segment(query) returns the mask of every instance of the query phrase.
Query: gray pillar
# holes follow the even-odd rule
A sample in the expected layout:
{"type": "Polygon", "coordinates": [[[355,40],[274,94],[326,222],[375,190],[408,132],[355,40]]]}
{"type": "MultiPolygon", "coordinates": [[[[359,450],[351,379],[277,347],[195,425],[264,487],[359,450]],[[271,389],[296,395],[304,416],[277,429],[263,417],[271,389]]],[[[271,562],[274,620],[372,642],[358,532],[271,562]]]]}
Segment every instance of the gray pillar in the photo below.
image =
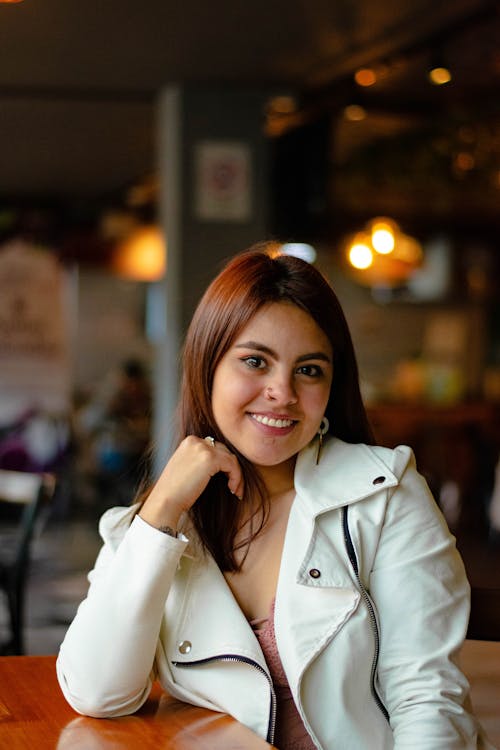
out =
{"type": "Polygon", "coordinates": [[[226,260],[256,242],[267,238],[268,216],[268,170],[267,143],[263,131],[264,107],[268,94],[264,91],[233,89],[208,89],[169,87],[160,94],[158,102],[158,166],[160,178],[160,218],[167,237],[167,275],[152,291],[156,354],[154,381],[154,429],[156,473],[160,470],[171,450],[175,429],[175,408],[178,396],[179,372],[179,354],[184,334],[197,302],[207,285],[226,260]]]}

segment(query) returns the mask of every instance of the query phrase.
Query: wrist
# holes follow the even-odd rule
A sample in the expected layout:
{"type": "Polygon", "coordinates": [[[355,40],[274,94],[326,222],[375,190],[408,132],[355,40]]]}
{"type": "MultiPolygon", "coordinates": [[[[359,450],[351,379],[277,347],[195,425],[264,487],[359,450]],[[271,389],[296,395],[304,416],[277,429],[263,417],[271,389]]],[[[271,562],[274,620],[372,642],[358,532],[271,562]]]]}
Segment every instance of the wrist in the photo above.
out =
{"type": "Polygon", "coordinates": [[[145,518],[139,513],[138,516],[143,522],[152,528],[174,538],[179,538],[180,532],[176,528],[169,525],[163,524],[154,524],[145,518]]]}
{"type": "Polygon", "coordinates": [[[181,514],[181,512],[175,509],[165,508],[157,509],[144,504],[138,514],[145,522],[163,532],[168,533],[172,536],[176,536],[181,514]],[[166,529],[170,529],[170,531],[166,531],[166,529]]]}
{"type": "Polygon", "coordinates": [[[179,538],[179,532],[175,529],[171,528],[173,527],[163,525],[163,526],[158,527],[158,530],[163,533],[174,538],[179,538]]]}

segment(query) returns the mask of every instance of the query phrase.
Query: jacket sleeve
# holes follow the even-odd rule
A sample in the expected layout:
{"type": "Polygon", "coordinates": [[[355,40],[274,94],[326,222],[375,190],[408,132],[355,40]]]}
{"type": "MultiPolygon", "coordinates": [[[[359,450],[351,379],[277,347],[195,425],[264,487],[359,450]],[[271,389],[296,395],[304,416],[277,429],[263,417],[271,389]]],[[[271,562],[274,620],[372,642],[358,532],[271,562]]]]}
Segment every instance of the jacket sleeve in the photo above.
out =
{"type": "Polygon", "coordinates": [[[457,656],[466,634],[469,614],[470,588],[454,540],[422,477],[417,473],[413,454],[406,448],[398,448],[394,453],[396,463],[394,471],[401,479],[388,501],[385,519],[368,586],[379,616],[380,648],[378,667],[379,692],[389,713],[396,750],[470,750],[477,747],[487,747],[478,736],[477,722],[467,709],[469,685],[458,665],[457,656]]]}
{"type": "Polygon", "coordinates": [[[82,602],[61,646],[57,662],[57,675],[63,693],[72,707],[80,713],[96,717],[107,717],[129,714],[135,711],[145,702],[151,689],[153,664],[166,599],[182,553],[187,543],[186,538],[176,539],[148,525],[129,508],[116,508],[106,513],[101,520],[100,530],[105,543],[99,554],[93,571],[89,574],[90,586],[86,599],[82,602]]]}

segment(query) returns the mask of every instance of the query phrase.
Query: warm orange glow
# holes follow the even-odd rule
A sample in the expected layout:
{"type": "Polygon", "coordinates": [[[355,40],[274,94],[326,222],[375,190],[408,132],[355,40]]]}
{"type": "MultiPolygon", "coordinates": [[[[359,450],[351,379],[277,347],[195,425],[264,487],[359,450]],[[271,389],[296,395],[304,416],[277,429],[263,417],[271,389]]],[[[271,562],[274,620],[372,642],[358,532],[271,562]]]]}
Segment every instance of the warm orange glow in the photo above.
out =
{"type": "Polygon", "coordinates": [[[374,85],[377,80],[377,76],[374,70],[370,68],[359,68],[354,75],[355,80],[357,84],[364,87],[368,87],[374,85]]]}
{"type": "Polygon", "coordinates": [[[469,171],[473,169],[475,165],[475,160],[472,154],[465,152],[459,152],[455,158],[455,166],[461,171],[469,171]]]}
{"type": "Polygon", "coordinates": [[[272,98],[268,103],[268,110],[275,114],[289,114],[295,112],[297,109],[297,101],[295,97],[288,95],[279,95],[272,98]]]}
{"type": "Polygon", "coordinates": [[[384,255],[389,254],[394,250],[395,242],[395,235],[393,226],[387,222],[377,220],[373,222],[371,233],[371,243],[376,252],[384,255]]]}
{"type": "Polygon", "coordinates": [[[428,75],[431,82],[436,85],[442,85],[450,82],[452,77],[449,68],[437,66],[430,70],[428,75]]]}
{"type": "Polygon", "coordinates": [[[164,237],[159,227],[153,225],[139,227],[131,233],[127,239],[117,248],[113,262],[113,270],[120,276],[138,281],[157,281],[163,277],[166,269],[166,250],[164,237]]]}
{"type": "Polygon", "coordinates": [[[362,106],[354,104],[346,106],[344,110],[344,115],[345,119],[355,122],[364,120],[366,117],[366,110],[362,106]]]}
{"type": "Polygon", "coordinates": [[[270,98],[265,107],[265,113],[266,117],[264,126],[266,134],[271,137],[275,137],[280,135],[290,127],[294,127],[303,123],[303,114],[301,113],[298,101],[296,97],[288,94],[282,94],[270,98]]]}
{"type": "Polygon", "coordinates": [[[350,274],[362,285],[373,286],[383,285],[392,287],[404,284],[421,264],[423,260],[423,251],[417,240],[403,233],[395,222],[388,218],[380,217],[369,221],[364,230],[350,237],[346,242],[344,253],[350,274]]]}
{"type": "Polygon", "coordinates": [[[21,0],[0,0],[0,3],[6,3],[4,4],[13,3],[18,3],[23,1],[21,0]]]}
{"type": "Polygon", "coordinates": [[[348,254],[350,264],[355,268],[360,270],[364,270],[370,267],[373,262],[373,254],[369,246],[362,242],[357,242],[350,247],[348,254]]]}
{"type": "Polygon", "coordinates": [[[419,266],[423,259],[423,252],[419,243],[413,238],[407,235],[402,234],[398,239],[397,252],[397,257],[400,261],[408,264],[412,266],[419,266]]]}

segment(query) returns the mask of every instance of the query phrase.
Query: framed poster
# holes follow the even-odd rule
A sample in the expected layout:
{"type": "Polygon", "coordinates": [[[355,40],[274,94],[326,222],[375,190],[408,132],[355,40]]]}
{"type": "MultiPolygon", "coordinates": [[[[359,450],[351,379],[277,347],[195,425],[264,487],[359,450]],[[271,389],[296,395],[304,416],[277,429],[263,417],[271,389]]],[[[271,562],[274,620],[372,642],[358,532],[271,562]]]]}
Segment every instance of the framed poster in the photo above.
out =
{"type": "Polygon", "coordinates": [[[252,180],[251,169],[251,153],[249,145],[239,141],[207,140],[198,142],[195,146],[194,159],[194,212],[196,220],[220,222],[242,222],[249,221],[251,217],[251,184],[252,180]]]}

